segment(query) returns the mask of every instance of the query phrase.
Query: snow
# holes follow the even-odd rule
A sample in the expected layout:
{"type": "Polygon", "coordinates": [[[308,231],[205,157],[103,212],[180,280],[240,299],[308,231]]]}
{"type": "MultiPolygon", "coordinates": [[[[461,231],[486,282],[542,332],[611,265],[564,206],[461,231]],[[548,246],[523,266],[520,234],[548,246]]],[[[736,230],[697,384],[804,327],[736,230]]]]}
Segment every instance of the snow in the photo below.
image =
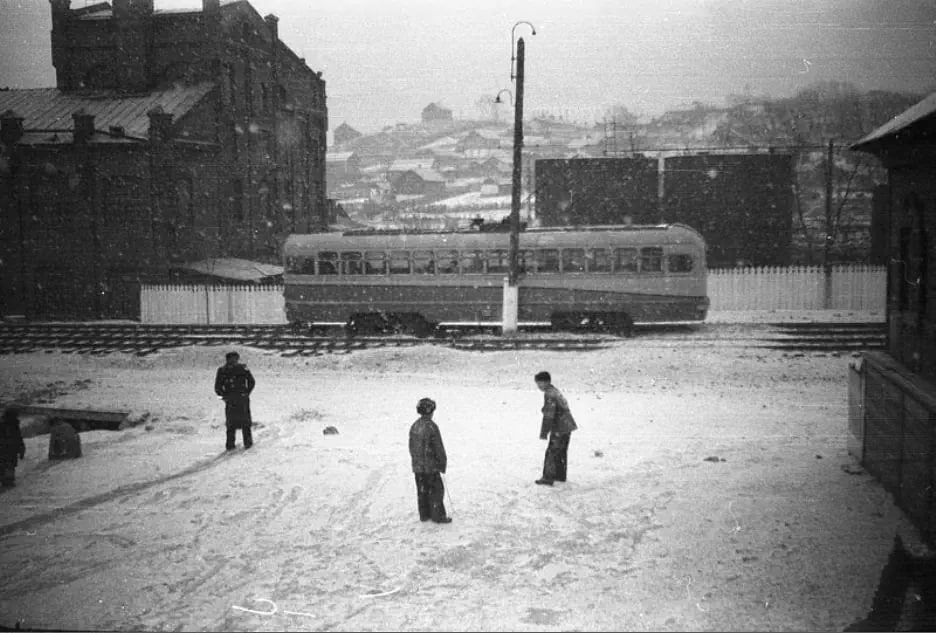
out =
{"type": "MultiPolygon", "coordinates": [[[[44,393],[56,406],[130,410],[136,425],[124,430],[82,432],[83,458],[56,464],[46,461],[48,436],[28,437],[26,461],[17,468],[17,487],[0,495],[0,624],[48,628],[186,630],[837,630],[866,615],[896,531],[911,539],[912,530],[892,499],[846,450],[848,354],[797,354],[740,346],[692,346],[647,335],[591,351],[472,352],[428,344],[289,358],[247,347],[236,347],[258,380],[254,396],[255,448],[224,453],[223,407],[211,390],[215,371],[228,347],[184,347],[148,356],[41,353],[4,356],[0,382],[6,400],[44,393]],[[449,456],[447,504],[455,521],[448,526],[419,522],[406,435],[422,396],[438,401],[436,415],[449,456]],[[545,442],[538,440],[541,399],[532,375],[548,369],[570,403],[580,427],[571,438],[568,482],[549,489],[532,484],[541,472],[545,442]],[[322,435],[325,426],[336,426],[339,435],[322,435]]],[[[713,315],[712,325],[753,322],[766,315],[713,315]]],[[[867,314],[841,312],[835,319],[871,320],[867,314]]],[[[728,324],[743,339],[747,328],[728,324]]],[[[800,316],[825,321],[830,314],[800,316]]]]}

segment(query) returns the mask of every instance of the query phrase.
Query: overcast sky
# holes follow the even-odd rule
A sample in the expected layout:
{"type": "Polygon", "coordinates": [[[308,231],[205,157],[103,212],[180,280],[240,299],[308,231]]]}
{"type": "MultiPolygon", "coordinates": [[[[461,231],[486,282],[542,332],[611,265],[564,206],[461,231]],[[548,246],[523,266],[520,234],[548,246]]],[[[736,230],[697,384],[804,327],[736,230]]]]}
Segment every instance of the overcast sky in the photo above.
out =
{"type": "MultiPolygon", "coordinates": [[[[502,89],[516,90],[510,79],[512,26],[526,20],[537,29],[534,37],[525,24],[514,31],[526,43],[525,113],[547,112],[580,121],[599,120],[610,106],[620,104],[638,113],[651,114],[697,101],[722,104],[727,96],[747,91],[755,95],[788,96],[816,80],[849,81],[864,89],[891,89],[918,92],[936,91],[936,0],[472,0],[468,2],[425,0],[251,0],[258,13],[280,17],[280,38],[326,80],[331,129],[345,122],[366,133],[394,123],[418,121],[423,106],[438,101],[463,119],[479,116],[478,99],[491,99],[502,89]]],[[[50,50],[51,18],[49,0],[0,0],[0,86],[19,88],[55,86],[50,50]]],[[[201,8],[201,0],[155,0],[156,9],[201,8]]],[[[72,0],[73,8],[93,4],[95,0],[72,0]]]]}

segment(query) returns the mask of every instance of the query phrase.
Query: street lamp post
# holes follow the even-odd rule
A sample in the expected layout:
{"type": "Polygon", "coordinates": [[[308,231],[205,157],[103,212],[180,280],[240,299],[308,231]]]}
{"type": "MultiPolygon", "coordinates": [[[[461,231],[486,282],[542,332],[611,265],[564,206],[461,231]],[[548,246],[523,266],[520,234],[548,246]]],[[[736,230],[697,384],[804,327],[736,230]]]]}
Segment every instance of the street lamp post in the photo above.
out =
{"type": "Polygon", "coordinates": [[[517,330],[518,313],[519,245],[521,194],[523,127],[523,93],[525,44],[523,38],[517,39],[514,55],[514,34],[517,27],[522,24],[530,26],[532,35],[536,34],[535,29],[531,23],[524,21],[514,23],[511,36],[512,42],[511,79],[515,81],[516,94],[514,102],[515,111],[512,177],[512,195],[510,219],[510,230],[508,256],[509,262],[509,271],[504,287],[502,323],[502,334],[506,335],[515,334],[517,330]]]}

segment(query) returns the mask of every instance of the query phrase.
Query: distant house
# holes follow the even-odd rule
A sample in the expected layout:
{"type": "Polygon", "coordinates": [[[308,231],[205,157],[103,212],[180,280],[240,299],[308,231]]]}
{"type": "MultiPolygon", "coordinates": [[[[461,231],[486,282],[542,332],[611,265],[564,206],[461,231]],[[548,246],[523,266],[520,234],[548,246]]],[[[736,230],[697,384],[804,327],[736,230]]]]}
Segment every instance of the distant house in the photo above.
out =
{"type": "Polygon", "coordinates": [[[481,170],[483,174],[486,178],[500,178],[505,176],[509,177],[512,173],[512,159],[507,159],[505,155],[500,154],[490,156],[480,164],[481,170]]]}
{"type": "Polygon", "coordinates": [[[498,178],[485,178],[480,189],[480,193],[482,197],[488,197],[508,195],[512,193],[512,178],[496,177],[498,178]]]}
{"type": "Polygon", "coordinates": [[[422,110],[422,122],[428,125],[451,124],[453,120],[453,115],[451,110],[443,107],[435,103],[431,103],[422,110]]]}
{"type": "Polygon", "coordinates": [[[406,171],[393,174],[389,176],[392,194],[401,195],[434,195],[444,193],[446,189],[445,178],[436,172],[429,169],[412,169],[406,171]]]}
{"type": "Polygon", "coordinates": [[[486,130],[472,130],[456,144],[455,151],[462,153],[465,157],[485,157],[490,155],[492,151],[499,149],[501,144],[501,137],[499,133],[486,130]]]}
{"type": "Polygon", "coordinates": [[[360,158],[356,152],[333,152],[331,151],[326,153],[326,181],[329,192],[342,183],[354,180],[360,176],[360,158]]]}
{"type": "Polygon", "coordinates": [[[350,126],[346,123],[343,123],[335,129],[333,134],[334,136],[334,144],[337,146],[342,146],[362,136],[362,134],[350,126]]]}
{"type": "Polygon", "coordinates": [[[412,170],[428,170],[433,169],[435,161],[434,156],[427,156],[429,157],[396,160],[392,162],[387,170],[389,177],[396,174],[412,170]]]}

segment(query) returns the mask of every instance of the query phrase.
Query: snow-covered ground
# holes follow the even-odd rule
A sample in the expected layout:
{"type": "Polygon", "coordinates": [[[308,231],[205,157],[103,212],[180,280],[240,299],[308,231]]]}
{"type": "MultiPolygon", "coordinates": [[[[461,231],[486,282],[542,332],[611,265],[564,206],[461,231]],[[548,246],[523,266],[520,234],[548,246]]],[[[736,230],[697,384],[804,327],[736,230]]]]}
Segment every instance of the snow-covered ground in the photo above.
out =
{"type": "MultiPolygon", "coordinates": [[[[83,458],[54,465],[46,460],[48,436],[29,437],[16,488],[0,496],[0,624],[50,628],[184,630],[837,630],[866,615],[895,533],[913,534],[889,495],[846,454],[847,374],[851,354],[795,354],[738,346],[663,344],[636,336],[600,350],[477,352],[425,345],[292,358],[240,347],[258,382],[253,401],[256,447],[224,454],[223,408],[211,388],[226,347],[187,347],[147,356],[40,353],[2,357],[0,387],[5,401],[24,398],[70,407],[130,410],[137,425],[118,432],[96,431],[82,433],[83,458]],[[419,523],[406,436],[423,395],[438,401],[436,416],[449,454],[450,525],[419,523]],[[538,441],[540,398],[531,377],[542,368],[552,372],[555,384],[567,395],[580,427],[571,440],[568,483],[551,488],[536,486],[546,442],[538,441]],[[325,426],[336,426],[339,435],[323,435],[325,426]]],[[[868,316],[842,314],[837,319],[870,320],[868,316]]],[[[722,323],[744,323],[742,314],[722,323]]]]}

